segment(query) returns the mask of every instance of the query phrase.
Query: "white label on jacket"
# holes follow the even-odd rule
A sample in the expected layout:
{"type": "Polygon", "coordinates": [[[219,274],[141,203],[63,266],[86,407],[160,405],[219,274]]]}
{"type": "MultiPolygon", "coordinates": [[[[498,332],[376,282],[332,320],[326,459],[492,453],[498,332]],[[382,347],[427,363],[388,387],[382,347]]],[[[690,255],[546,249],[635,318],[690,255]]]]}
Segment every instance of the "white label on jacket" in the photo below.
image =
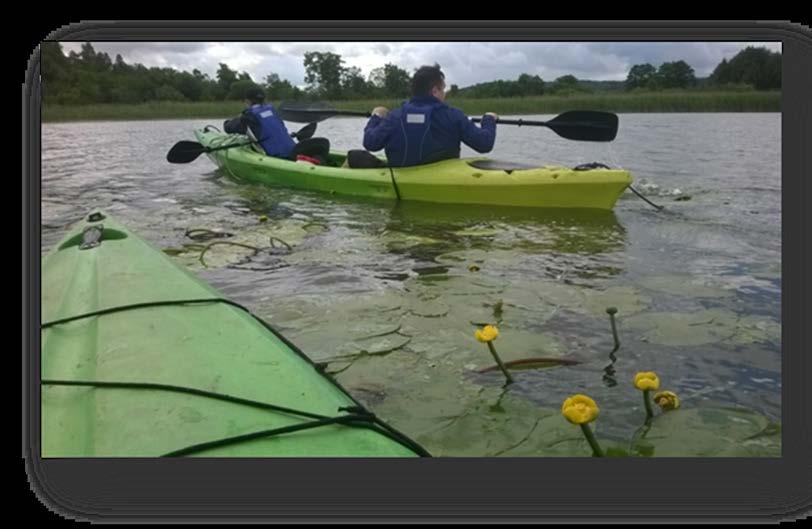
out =
{"type": "Polygon", "coordinates": [[[273,116],[273,112],[271,110],[267,110],[260,113],[260,117],[265,118],[267,118],[273,116]]]}
{"type": "Polygon", "coordinates": [[[419,124],[425,123],[425,114],[411,114],[407,113],[407,123],[421,123],[419,124]]]}

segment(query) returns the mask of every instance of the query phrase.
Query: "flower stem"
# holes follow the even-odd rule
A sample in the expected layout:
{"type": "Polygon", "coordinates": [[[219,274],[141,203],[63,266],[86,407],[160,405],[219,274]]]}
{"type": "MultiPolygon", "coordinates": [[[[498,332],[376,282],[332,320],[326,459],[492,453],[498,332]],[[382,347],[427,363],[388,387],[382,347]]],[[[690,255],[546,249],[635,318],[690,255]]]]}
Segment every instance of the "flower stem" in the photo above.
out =
{"type": "Polygon", "coordinates": [[[613,307],[611,307],[606,310],[610,317],[611,328],[614,342],[614,348],[612,353],[616,352],[620,346],[614,314],[618,311],[613,307]]]}
{"type": "Polygon", "coordinates": [[[646,412],[646,424],[650,423],[653,418],[653,413],[651,405],[650,396],[650,390],[644,390],[643,395],[646,412]]]}
{"type": "Polygon", "coordinates": [[[589,424],[581,424],[580,426],[585,437],[589,443],[593,451],[593,455],[596,457],[604,457],[604,454],[595,437],[588,425],[589,424]]]}
{"type": "Polygon", "coordinates": [[[486,342],[492,355],[502,371],[506,378],[506,383],[505,385],[513,383],[514,381],[510,374],[504,365],[496,352],[492,342],[486,342]]]}

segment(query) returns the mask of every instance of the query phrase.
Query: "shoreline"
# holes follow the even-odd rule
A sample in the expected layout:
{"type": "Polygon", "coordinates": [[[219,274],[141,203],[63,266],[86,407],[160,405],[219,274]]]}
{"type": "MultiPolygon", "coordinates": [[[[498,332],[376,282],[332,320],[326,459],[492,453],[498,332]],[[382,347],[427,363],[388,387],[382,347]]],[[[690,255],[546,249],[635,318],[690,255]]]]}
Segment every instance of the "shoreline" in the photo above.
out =
{"type": "MultiPolygon", "coordinates": [[[[492,111],[504,116],[527,114],[557,114],[570,110],[595,110],[619,113],[744,113],[781,112],[781,92],[754,92],[673,91],[629,94],[625,93],[608,93],[562,96],[542,96],[522,98],[488,98],[484,99],[448,98],[447,102],[473,117],[492,111]]],[[[222,102],[154,102],[138,104],[104,104],[73,106],[57,105],[42,105],[41,114],[43,123],[57,123],[87,121],[125,121],[173,119],[224,119],[238,115],[244,107],[241,101],[222,102]]],[[[391,108],[401,105],[402,100],[391,99],[387,100],[351,100],[330,102],[333,107],[340,110],[368,111],[379,104],[391,108]]]]}

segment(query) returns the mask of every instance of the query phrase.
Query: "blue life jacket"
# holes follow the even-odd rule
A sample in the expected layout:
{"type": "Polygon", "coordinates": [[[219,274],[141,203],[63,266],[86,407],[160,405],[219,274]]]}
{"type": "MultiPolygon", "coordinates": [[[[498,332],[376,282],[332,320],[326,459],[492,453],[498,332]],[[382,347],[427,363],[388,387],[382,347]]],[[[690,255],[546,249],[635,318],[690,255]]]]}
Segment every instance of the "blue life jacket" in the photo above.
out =
{"type": "Polygon", "coordinates": [[[425,163],[435,146],[431,128],[432,120],[432,113],[437,109],[446,105],[442,102],[436,101],[418,103],[411,101],[404,103],[400,110],[399,123],[400,131],[395,131],[386,147],[387,158],[393,166],[413,166],[425,163]]]}
{"type": "Polygon", "coordinates": [[[255,116],[260,126],[259,137],[255,138],[269,156],[284,158],[288,158],[296,145],[282,121],[276,114],[275,110],[272,105],[268,104],[250,106],[245,112],[255,116]]]}

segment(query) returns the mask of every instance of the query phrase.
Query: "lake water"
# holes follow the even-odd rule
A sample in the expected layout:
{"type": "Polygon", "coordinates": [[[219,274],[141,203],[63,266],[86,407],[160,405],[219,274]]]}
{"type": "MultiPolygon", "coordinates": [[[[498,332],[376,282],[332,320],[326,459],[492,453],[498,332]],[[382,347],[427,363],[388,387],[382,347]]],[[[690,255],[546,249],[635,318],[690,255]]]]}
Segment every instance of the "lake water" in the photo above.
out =
{"type": "MultiPolygon", "coordinates": [[[[314,360],[326,361],[339,382],[376,413],[438,455],[542,455],[556,450],[532,445],[540,422],[524,420],[537,409],[552,418],[568,395],[584,393],[598,401],[602,413],[595,427],[599,437],[623,441],[641,424],[642,401],[631,381],[637,371],[656,371],[664,388],[680,394],[684,410],[715,406],[744,408],[779,422],[781,414],[781,114],[621,114],[618,139],[608,144],[570,142],[543,128],[499,126],[492,158],[526,163],[574,165],[596,161],[632,171],[635,188],[666,209],[658,212],[627,190],[609,213],[416,204],[363,200],[235,182],[218,172],[205,156],[187,165],[170,165],[164,158],[170,147],[214,120],[45,124],[42,133],[42,253],[49,251],[69,226],[93,209],[102,208],[225,294],[273,325],[314,360]],[[579,365],[516,371],[516,382],[503,392],[501,372],[477,373],[494,362],[486,347],[474,339],[475,323],[499,321],[500,337],[493,343],[504,360],[532,357],[565,357],[580,360],[579,365]],[[260,252],[222,245],[210,248],[202,265],[187,229],[230,231],[232,241],[270,249],[270,235],[286,241],[293,250],[260,252]],[[613,340],[606,307],[616,306],[620,348],[611,362],[613,340]]],[[[332,119],[319,124],[318,136],[327,136],[337,149],[361,148],[363,119],[332,119]]]]}

